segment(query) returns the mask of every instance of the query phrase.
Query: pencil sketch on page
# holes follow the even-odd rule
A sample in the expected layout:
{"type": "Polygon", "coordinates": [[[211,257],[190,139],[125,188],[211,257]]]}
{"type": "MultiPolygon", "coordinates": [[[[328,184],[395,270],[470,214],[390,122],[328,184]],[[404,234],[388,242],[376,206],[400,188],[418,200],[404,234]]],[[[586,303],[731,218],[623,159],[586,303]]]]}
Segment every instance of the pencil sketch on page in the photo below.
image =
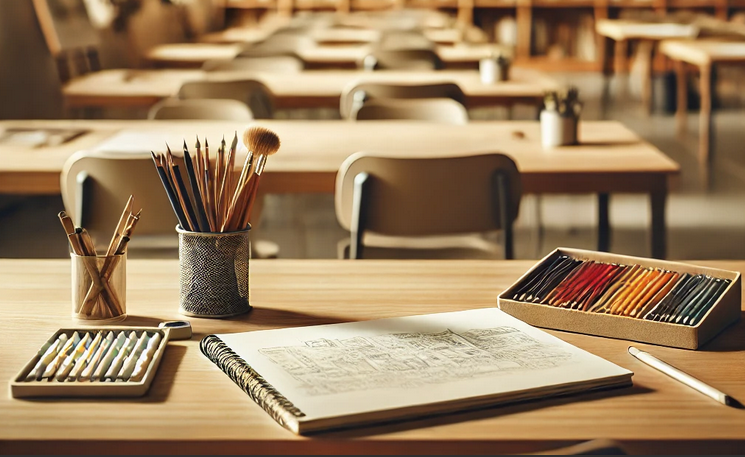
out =
{"type": "Polygon", "coordinates": [[[263,348],[259,351],[300,383],[300,388],[310,396],[336,394],[384,387],[416,389],[426,385],[441,384],[471,378],[494,376],[552,368],[571,363],[572,354],[563,348],[541,342],[513,327],[502,326],[488,329],[474,329],[459,333],[449,330],[433,333],[398,333],[342,339],[318,339],[305,341],[304,345],[263,348]]]}

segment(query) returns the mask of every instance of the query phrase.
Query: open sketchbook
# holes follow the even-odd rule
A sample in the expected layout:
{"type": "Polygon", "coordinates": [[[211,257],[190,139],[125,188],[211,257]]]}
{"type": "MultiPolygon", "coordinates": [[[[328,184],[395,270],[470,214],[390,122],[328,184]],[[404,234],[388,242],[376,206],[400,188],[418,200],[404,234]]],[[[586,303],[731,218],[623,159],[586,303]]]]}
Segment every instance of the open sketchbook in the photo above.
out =
{"type": "Polygon", "coordinates": [[[206,336],[201,343],[201,350],[209,358],[280,424],[299,434],[334,428],[440,413],[630,384],[633,373],[528,325],[496,308],[472,310],[335,324],[206,336]]]}

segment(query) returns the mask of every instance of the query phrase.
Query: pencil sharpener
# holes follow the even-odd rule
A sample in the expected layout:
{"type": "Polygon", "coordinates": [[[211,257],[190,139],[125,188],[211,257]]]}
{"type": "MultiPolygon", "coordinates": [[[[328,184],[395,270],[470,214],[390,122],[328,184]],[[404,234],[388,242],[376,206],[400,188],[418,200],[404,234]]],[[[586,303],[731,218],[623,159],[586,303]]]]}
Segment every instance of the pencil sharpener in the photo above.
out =
{"type": "Polygon", "coordinates": [[[192,336],[192,328],[190,322],[186,321],[164,321],[159,324],[158,328],[166,328],[170,329],[170,340],[177,340],[190,339],[192,336]]]}

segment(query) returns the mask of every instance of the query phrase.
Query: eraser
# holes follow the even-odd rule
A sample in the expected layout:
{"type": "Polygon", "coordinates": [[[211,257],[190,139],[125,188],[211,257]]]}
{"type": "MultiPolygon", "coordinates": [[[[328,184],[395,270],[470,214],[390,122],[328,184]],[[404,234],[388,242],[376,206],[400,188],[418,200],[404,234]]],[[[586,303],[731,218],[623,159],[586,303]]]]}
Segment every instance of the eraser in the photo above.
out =
{"type": "Polygon", "coordinates": [[[170,329],[170,339],[173,340],[190,339],[192,336],[192,330],[190,322],[186,321],[165,321],[160,323],[158,327],[162,328],[166,328],[170,329]]]}

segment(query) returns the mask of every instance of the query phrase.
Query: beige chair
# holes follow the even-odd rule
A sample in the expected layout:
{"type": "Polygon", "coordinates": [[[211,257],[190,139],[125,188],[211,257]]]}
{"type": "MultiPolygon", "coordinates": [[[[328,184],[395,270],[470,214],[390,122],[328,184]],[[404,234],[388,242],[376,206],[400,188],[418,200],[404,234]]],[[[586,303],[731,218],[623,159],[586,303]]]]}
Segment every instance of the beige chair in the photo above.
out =
{"type": "Polygon", "coordinates": [[[262,83],[255,80],[237,80],[235,81],[192,81],[184,83],[181,87],[178,93],[178,99],[230,99],[237,100],[244,103],[249,107],[255,118],[260,119],[268,119],[273,118],[274,112],[273,103],[270,90],[262,83]]]}
{"type": "Polygon", "coordinates": [[[206,61],[201,68],[206,71],[251,71],[274,72],[297,73],[303,71],[304,67],[303,61],[295,55],[278,55],[276,56],[254,57],[239,57],[232,59],[219,59],[206,61]]]}
{"type": "Polygon", "coordinates": [[[373,99],[366,102],[353,113],[352,118],[358,120],[378,120],[385,119],[408,120],[419,120],[461,125],[467,124],[469,119],[467,111],[463,105],[451,98],[429,98],[425,99],[373,99]]]}
{"type": "Polygon", "coordinates": [[[384,31],[380,39],[376,45],[379,49],[386,50],[435,50],[435,44],[418,30],[389,30],[384,31]]]}
{"type": "Polygon", "coordinates": [[[185,100],[169,98],[161,101],[152,106],[148,113],[148,119],[201,119],[220,120],[249,121],[254,119],[253,114],[246,104],[238,100],[224,99],[185,99],[185,100]]]}
{"type": "Polygon", "coordinates": [[[430,49],[374,49],[357,63],[357,68],[370,71],[375,70],[409,70],[413,71],[426,70],[438,70],[444,68],[444,64],[437,53],[430,49]]]}
{"type": "MultiPolygon", "coordinates": [[[[158,253],[162,255],[164,250],[171,256],[175,256],[178,245],[178,237],[175,229],[177,221],[149,153],[96,153],[81,151],[72,155],[64,165],[61,177],[61,190],[65,211],[70,215],[77,226],[85,227],[91,235],[99,253],[105,252],[121,213],[130,195],[135,195],[134,209],[142,208],[142,215],[128,249],[143,253],[158,253]]],[[[175,157],[176,162],[184,169],[183,160],[175,157]]]]}
{"type": "Polygon", "coordinates": [[[272,35],[264,40],[247,47],[243,51],[239,53],[237,57],[252,57],[271,56],[293,54],[297,54],[299,50],[313,47],[317,44],[310,36],[290,34],[281,34],[277,35],[272,35]]]}
{"type": "Polygon", "coordinates": [[[405,84],[377,83],[353,83],[343,89],[340,99],[340,114],[342,118],[349,119],[366,101],[377,98],[396,99],[439,98],[450,98],[465,106],[466,102],[466,97],[461,88],[456,83],[405,84]]]}
{"type": "Polygon", "coordinates": [[[358,152],[347,158],[341,166],[336,177],[335,204],[337,219],[342,227],[350,231],[349,258],[496,258],[502,250],[504,258],[513,259],[512,225],[518,214],[522,190],[520,174],[514,161],[508,156],[497,153],[452,157],[406,157],[358,152]],[[501,247],[473,234],[502,230],[501,247]],[[451,243],[454,247],[443,249],[451,243]]]}

